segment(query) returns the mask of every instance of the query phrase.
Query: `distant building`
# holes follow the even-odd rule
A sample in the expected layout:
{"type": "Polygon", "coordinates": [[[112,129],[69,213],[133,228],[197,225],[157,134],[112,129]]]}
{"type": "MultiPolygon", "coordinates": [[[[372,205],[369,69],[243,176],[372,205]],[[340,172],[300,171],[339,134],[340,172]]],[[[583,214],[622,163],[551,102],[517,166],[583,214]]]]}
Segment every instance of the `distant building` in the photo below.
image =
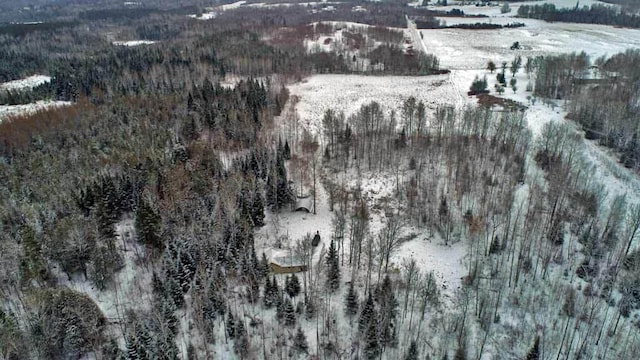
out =
{"type": "Polygon", "coordinates": [[[296,203],[295,206],[295,211],[305,212],[310,213],[313,208],[313,199],[311,196],[307,195],[308,196],[301,197],[297,197],[296,203]]]}
{"type": "Polygon", "coordinates": [[[279,256],[273,257],[270,261],[269,266],[271,272],[278,274],[284,274],[302,272],[307,271],[307,266],[303,260],[303,259],[297,256],[290,254],[291,255],[279,256]]]}

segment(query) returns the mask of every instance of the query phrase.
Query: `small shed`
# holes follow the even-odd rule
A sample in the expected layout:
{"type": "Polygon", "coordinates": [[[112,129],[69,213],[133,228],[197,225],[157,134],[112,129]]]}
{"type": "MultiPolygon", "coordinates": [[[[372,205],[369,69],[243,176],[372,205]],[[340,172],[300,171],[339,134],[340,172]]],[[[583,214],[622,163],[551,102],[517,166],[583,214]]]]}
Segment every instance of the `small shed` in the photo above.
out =
{"type": "Polygon", "coordinates": [[[307,271],[307,266],[301,258],[294,255],[288,255],[284,256],[278,256],[271,259],[269,265],[271,272],[278,274],[284,274],[302,272],[307,271]]]}
{"type": "Polygon", "coordinates": [[[313,199],[311,196],[307,195],[308,196],[301,197],[297,197],[295,207],[295,211],[298,211],[310,213],[313,208],[313,199]]]}

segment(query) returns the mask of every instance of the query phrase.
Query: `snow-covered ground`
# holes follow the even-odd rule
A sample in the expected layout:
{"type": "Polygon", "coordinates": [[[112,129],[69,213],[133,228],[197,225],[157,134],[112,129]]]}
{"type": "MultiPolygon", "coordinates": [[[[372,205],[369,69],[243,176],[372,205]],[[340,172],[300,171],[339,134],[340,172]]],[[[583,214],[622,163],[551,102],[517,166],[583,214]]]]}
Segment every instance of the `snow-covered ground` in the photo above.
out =
{"type": "Polygon", "coordinates": [[[128,46],[128,47],[144,45],[148,45],[156,43],[156,41],[144,40],[131,40],[129,41],[113,41],[112,44],[118,46],[128,46]]]}
{"type": "MultiPolygon", "coordinates": [[[[468,97],[466,93],[475,76],[487,76],[491,91],[496,81],[495,75],[486,70],[487,61],[492,60],[499,66],[504,61],[509,64],[519,54],[526,63],[526,57],[584,51],[593,58],[617,53],[640,45],[640,31],[588,24],[547,23],[537,20],[513,18],[515,10],[510,14],[500,14],[499,7],[486,7],[486,13],[496,17],[484,19],[446,18],[447,23],[487,21],[498,23],[525,22],[525,28],[490,30],[438,29],[414,31],[414,42],[421,42],[425,50],[440,57],[441,68],[452,69],[451,74],[422,77],[377,77],[353,75],[315,75],[289,87],[292,95],[296,100],[295,107],[299,126],[322,139],[322,117],[327,108],[345,112],[346,117],[357,112],[362,105],[375,101],[379,102],[385,110],[399,113],[403,102],[410,96],[423,101],[430,111],[442,105],[453,105],[459,109],[477,102],[476,97],[468,97]],[[509,50],[514,41],[520,42],[522,50],[509,50]]],[[[416,257],[425,271],[433,271],[440,284],[452,291],[458,288],[465,271],[463,261],[466,249],[462,242],[446,248],[437,238],[428,239],[428,235],[417,231],[418,236],[402,246],[392,259],[397,266],[406,258],[416,257]]],[[[640,194],[640,185],[636,177],[627,172],[600,148],[589,142],[584,142],[584,161],[592,167],[609,192],[609,199],[618,194],[628,193],[630,201],[637,202],[640,194]]],[[[517,89],[506,88],[503,97],[516,101],[526,106],[525,119],[534,136],[538,136],[548,121],[564,121],[566,114],[561,104],[544,103],[525,90],[530,80],[521,68],[517,76],[517,89]]],[[[317,230],[324,236],[331,232],[330,215],[320,210],[317,215],[295,213],[280,215],[280,226],[294,239],[317,230]]],[[[361,185],[365,190],[378,180],[375,174],[366,174],[361,185]]],[[[381,218],[373,214],[372,223],[381,223],[381,218]]],[[[320,38],[321,43],[316,43],[315,47],[326,46],[320,38]]],[[[511,78],[507,68],[507,81],[511,78]]],[[[332,41],[338,40],[338,36],[334,36],[332,41]]]]}
{"type": "MultiPolygon", "coordinates": [[[[507,13],[501,13],[501,9],[503,2],[495,1],[486,6],[476,6],[477,1],[448,1],[448,6],[429,6],[429,9],[444,11],[450,11],[455,8],[463,11],[467,15],[485,15],[491,17],[506,17],[515,15],[521,5],[529,5],[527,6],[541,5],[546,3],[555,5],[558,8],[574,8],[577,3],[580,7],[587,6],[591,6],[595,4],[610,6],[618,6],[610,4],[595,0],[575,0],[543,0],[539,1],[513,2],[508,3],[511,11],[507,13]]],[[[431,3],[435,4],[437,2],[432,0],[431,3]]]]}
{"type": "Polygon", "coordinates": [[[44,75],[33,75],[26,78],[12,81],[0,84],[0,90],[8,90],[12,91],[15,90],[19,90],[36,87],[44,83],[47,83],[51,81],[51,77],[44,75]]]}
{"type": "Polygon", "coordinates": [[[359,110],[361,106],[377,100],[386,111],[394,110],[399,114],[402,104],[408,97],[413,96],[418,100],[422,100],[429,109],[434,110],[440,105],[451,104],[452,98],[457,103],[469,104],[476,101],[463,95],[471,82],[472,78],[462,89],[458,89],[455,84],[450,81],[450,75],[404,77],[400,76],[387,76],[383,77],[352,75],[316,75],[308,78],[299,83],[290,86],[291,95],[297,96],[299,100],[296,106],[301,125],[313,134],[320,134],[322,129],[321,119],[327,109],[337,109],[344,112],[347,117],[359,110]]]}
{"type": "MultiPolygon", "coordinates": [[[[420,30],[427,51],[437,55],[441,63],[441,67],[452,69],[484,69],[489,60],[493,60],[497,65],[502,61],[511,61],[517,54],[523,57],[566,53],[574,51],[584,51],[593,58],[604,55],[612,55],[630,48],[640,47],[640,29],[626,29],[603,25],[563,23],[547,23],[540,20],[526,19],[510,19],[501,21],[519,21],[525,23],[525,27],[520,28],[489,30],[439,29],[420,30]],[[510,50],[511,45],[517,41],[521,44],[521,50],[510,50]]],[[[448,25],[458,19],[468,23],[469,19],[453,18],[445,18],[448,25]]],[[[479,19],[484,22],[489,19],[479,19]]]]}
{"type": "Polygon", "coordinates": [[[0,122],[1,122],[8,117],[18,115],[28,114],[32,114],[39,111],[57,107],[68,106],[72,104],[72,102],[64,101],[50,101],[37,101],[36,103],[20,105],[0,105],[0,122]]]}

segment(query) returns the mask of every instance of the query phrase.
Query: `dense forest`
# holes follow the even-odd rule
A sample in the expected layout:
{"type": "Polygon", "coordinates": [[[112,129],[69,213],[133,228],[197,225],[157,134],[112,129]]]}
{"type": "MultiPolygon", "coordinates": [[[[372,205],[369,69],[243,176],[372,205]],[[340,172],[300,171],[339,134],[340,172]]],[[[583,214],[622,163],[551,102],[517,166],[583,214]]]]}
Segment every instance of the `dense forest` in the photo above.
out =
{"type": "MultiPolygon", "coordinates": [[[[303,127],[290,86],[317,74],[428,77],[441,85],[452,81],[436,54],[425,54],[404,30],[408,16],[422,16],[426,23],[433,21],[425,9],[409,7],[404,2],[338,3],[333,12],[308,5],[220,10],[212,22],[186,16],[205,12],[199,4],[159,1],[123,9],[120,3],[69,1],[59,3],[50,23],[2,25],[0,34],[0,84],[39,73],[51,79],[34,87],[0,90],[0,105],[30,104],[39,100],[64,100],[65,106],[3,117],[0,129],[0,359],[38,359],[452,359],[630,358],[640,351],[637,332],[640,303],[640,251],[633,245],[640,227],[640,207],[622,196],[610,196],[580,152],[584,144],[574,129],[576,122],[588,138],[613,149],[624,166],[640,171],[639,105],[640,52],[633,50],[593,61],[585,53],[532,57],[525,66],[535,96],[549,103],[566,102],[571,122],[548,122],[536,136],[527,125],[526,106],[467,106],[426,102],[413,96],[399,98],[395,109],[365,96],[350,114],[330,104],[313,132],[303,127]],[[437,273],[420,267],[427,248],[458,256],[460,276],[446,285],[437,273]],[[284,253],[301,271],[279,272],[271,252],[284,253]],[[313,221],[322,215],[329,231],[313,236],[313,221]],[[396,254],[409,244],[418,255],[397,261],[396,254]],[[148,40],[139,46],[115,45],[114,40],[148,40]],[[307,235],[291,235],[302,226],[307,235]],[[384,185],[372,190],[370,180],[384,185]],[[305,211],[294,219],[292,209],[305,211]]],[[[33,4],[34,12],[54,6],[43,1],[33,4]]],[[[512,65],[514,78],[521,69],[521,56],[512,65]]],[[[487,78],[474,80],[485,93],[487,78]]]]}
{"type": "Polygon", "coordinates": [[[590,7],[585,6],[581,8],[558,8],[553,4],[544,4],[540,5],[523,5],[518,8],[518,16],[526,18],[538,19],[553,22],[568,22],[598,24],[610,25],[635,28],[640,28],[640,16],[632,12],[625,12],[610,6],[594,4],[590,7]]]}

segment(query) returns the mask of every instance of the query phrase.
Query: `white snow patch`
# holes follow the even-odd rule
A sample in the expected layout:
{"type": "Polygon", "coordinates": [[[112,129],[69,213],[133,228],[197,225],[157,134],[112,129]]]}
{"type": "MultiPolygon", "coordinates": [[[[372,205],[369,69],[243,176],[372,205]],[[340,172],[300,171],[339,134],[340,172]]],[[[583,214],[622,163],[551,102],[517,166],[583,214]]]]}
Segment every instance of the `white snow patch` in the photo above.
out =
{"type": "Polygon", "coordinates": [[[313,134],[321,134],[322,130],[321,119],[327,109],[336,109],[344,112],[346,116],[356,113],[363,105],[376,101],[387,111],[395,110],[399,120],[402,103],[411,96],[424,102],[428,110],[434,110],[440,105],[452,104],[452,98],[455,104],[469,104],[475,102],[475,99],[469,98],[451,81],[453,73],[448,75],[426,76],[387,76],[383,77],[356,75],[315,75],[289,87],[292,96],[298,96],[297,110],[301,124],[313,134]]]}
{"type": "Polygon", "coordinates": [[[19,115],[32,114],[46,109],[55,108],[59,107],[72,105],[72,102],[64,101],[52,101],[47,100],[43,101],[37,101],[36,103],[17,105],[0,105],[0,122],[1,122],[8,117],[13,116],[19,115]]]}
{"type": "Polygon", "coordinates": [[[42,84],[47,83],[51,81],[51,77],[44,75],[33,75],[26,78],[12,81],[0,84],[0,90],[11,90],[9,91],[17,90],[21,90],[31,88],[33,88],[42,84]]]}
{"type": "Polygon", "coordinates": [[[125,46],[130,47],[144,45],[148,45],[156,43],[156,41],[146,40],[131,40],[129,41],[113,41],[112,44],[118,46],[125,46]]]}

